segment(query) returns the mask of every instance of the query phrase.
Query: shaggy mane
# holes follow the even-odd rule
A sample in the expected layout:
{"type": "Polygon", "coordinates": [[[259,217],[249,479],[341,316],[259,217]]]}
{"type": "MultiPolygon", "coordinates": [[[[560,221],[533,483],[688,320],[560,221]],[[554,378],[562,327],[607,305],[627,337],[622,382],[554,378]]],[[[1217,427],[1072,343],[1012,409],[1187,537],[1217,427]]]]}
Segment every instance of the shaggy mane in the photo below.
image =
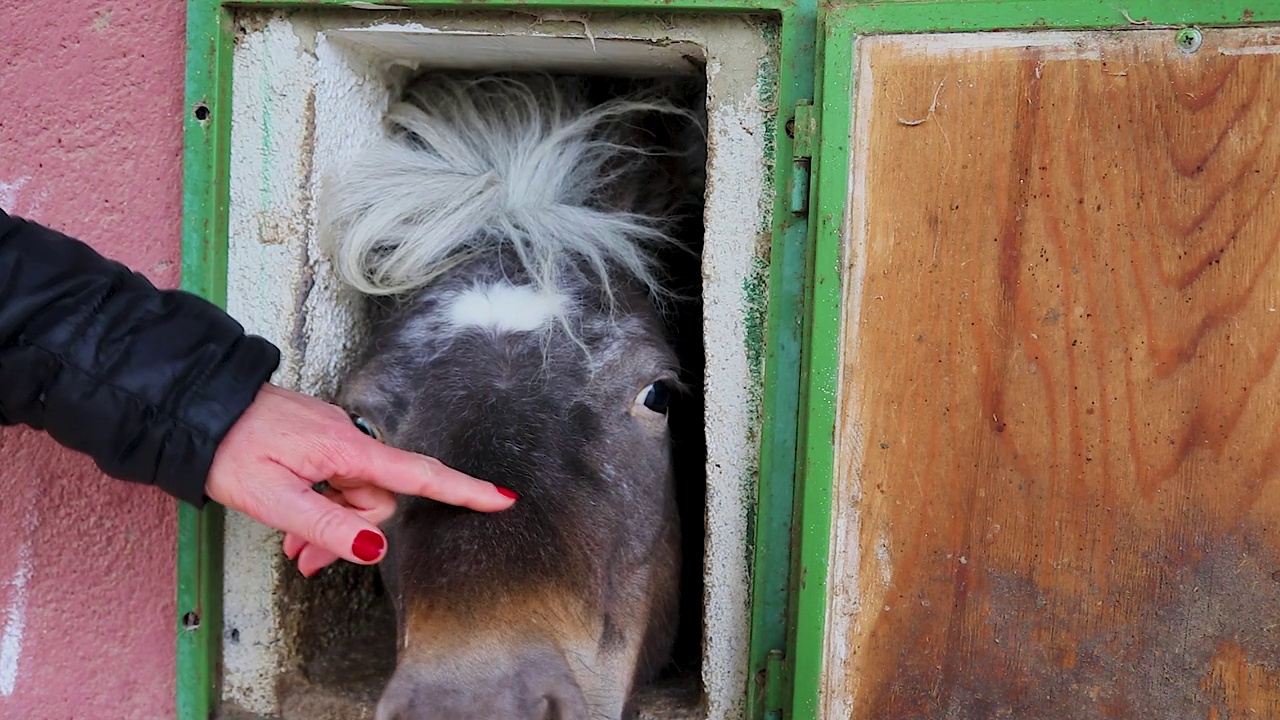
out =
{"type": "Polygon", "coordinates": [[[402,295],[420,289],[466,260],[509,246],[535,285],[543,292],[561,293],[564,269],[582,263],[599,277],[607,300],[614,301],[609,275],[611,268],[633,277],[656,299],[664,295],[653,250],[673,240],[664,233],[664,218],[616,204],[651,180],[635,173],[655,150],[627,141],[634,131],[627,121],[650,112],[689,115],[686,111],[655,97],[633,96],[589,106],[572,83],[540,75],[467,78],[435,73],[409,87],[405,100],[390,106],[386,118],[390,132],[362,153],[326,186],[322,203],[322,242],[343,282],[368,295],[402,295]]]}

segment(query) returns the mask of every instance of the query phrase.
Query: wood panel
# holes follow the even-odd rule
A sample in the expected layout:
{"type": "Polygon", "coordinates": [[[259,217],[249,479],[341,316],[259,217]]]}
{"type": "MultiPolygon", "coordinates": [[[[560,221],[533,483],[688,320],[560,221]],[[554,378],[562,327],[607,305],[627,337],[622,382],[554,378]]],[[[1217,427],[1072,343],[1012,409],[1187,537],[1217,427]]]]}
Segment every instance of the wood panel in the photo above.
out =
{"type": "Polygon", "coordinates": [[[1280,33],[1205,32],[1204,46],[1191,55],[1176,48],[1173,31],[883,38],[860,42],[845,301],[824,718],[1142,718],[1280,718],[1280,467],[1280,33]]]}

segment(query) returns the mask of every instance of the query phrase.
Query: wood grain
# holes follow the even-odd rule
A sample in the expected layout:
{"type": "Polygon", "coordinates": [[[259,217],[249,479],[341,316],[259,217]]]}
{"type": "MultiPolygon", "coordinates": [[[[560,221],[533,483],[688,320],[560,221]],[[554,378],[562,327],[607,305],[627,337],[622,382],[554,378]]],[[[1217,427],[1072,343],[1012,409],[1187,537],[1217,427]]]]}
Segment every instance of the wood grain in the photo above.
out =
{"type": "Polygon", "coordinates": [[[1190,56],[1176,49],[1171,31],[991,37],[990,47],[937,36],[869,39],[861,42],[852,221],[848,232],[845,313],[824,718],[1073,718],[1280,718],[1280,125],[1280,32],[1205,32],[1204,47],[1190,56]]]}

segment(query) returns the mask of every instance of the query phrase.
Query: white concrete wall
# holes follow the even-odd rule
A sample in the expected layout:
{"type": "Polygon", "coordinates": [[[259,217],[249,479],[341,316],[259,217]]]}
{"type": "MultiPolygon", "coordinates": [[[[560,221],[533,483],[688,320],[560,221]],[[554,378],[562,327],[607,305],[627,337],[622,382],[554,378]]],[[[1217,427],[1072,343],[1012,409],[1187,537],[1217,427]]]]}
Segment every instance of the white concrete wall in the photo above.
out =
{"type": "MultiPolygon", "coordinates": [[[[748,520],[757,478],[759,391],[750,389],[761,368],[751,368],[747,332],[749,316],[760,311],[746,289],[764,287],[771,211],[771,164],[766,141],[776,72],[767,59],[775,56],[763,28],[742,17],[614,18],[537,14],[473,17],[453,13],[368,16],[344,12],[240,18],[245,27],[234,57],[229,284],[229,310],[250,328],[277,343],[285,354],[277,382],[312,392],[329,393],[364,336],[352,297],[338,288],[317,246],[314,203],[318,181],[382,131],[381,114],[403,78],[415,70],[439,67],[503,69],[530,64],[546,70],[603,72],[616,75],[667,74],[691,67],[685,55],[705,57],[708,80],[709,153],[705,245],[703,259],[706,349],[707,516],[704,665],[709,718],[731,720],[743,716],[747,671],[750,571],[748,520]]],[[[280,710],[276,678],[292,662],[289,617],[279,609],[280,577],[291,570],[282,562],[277,536],[234,514],[228,518],[225,581],[226,628],[238,630],[239,642],[224,642],[224,699],[255,713],[274,715],[280,710]]]]}

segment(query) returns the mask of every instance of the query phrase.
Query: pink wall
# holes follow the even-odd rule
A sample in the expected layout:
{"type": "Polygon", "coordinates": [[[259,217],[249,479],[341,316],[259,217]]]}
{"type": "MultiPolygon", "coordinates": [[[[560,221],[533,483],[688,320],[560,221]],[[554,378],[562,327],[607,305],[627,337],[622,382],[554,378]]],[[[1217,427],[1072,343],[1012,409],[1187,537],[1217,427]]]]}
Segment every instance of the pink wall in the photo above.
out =
{"type": "MultiPolygon", "coordinates": [[[[173,718],[174,712],[174,591],[175,503],[154,490],[105,479],[87,459],[63,451],[39,434],[22,430],[0,432],[0,649],[0,718],[32,720],[173,718]]],[[[179,279],[180,235],[181,129],[185,3],[175,0],[65,0],[55,3],[0,0],[0,207],[53,226],[142,271],[159,284],[173,287],[179,279]]]]}

